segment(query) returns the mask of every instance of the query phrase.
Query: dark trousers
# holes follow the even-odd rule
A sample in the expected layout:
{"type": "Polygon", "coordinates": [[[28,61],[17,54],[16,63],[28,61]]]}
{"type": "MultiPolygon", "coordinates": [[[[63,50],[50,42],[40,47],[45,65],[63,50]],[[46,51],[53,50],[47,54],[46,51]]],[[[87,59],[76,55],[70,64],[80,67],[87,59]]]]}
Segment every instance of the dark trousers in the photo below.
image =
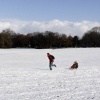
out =
{"type": "Polygon", "coordinates": [[[49,62],[49,66],[50,70],[52,70],[52,66],[55,66],[56,67],[55,63],[54,65],[53,62],[49,62]]]}

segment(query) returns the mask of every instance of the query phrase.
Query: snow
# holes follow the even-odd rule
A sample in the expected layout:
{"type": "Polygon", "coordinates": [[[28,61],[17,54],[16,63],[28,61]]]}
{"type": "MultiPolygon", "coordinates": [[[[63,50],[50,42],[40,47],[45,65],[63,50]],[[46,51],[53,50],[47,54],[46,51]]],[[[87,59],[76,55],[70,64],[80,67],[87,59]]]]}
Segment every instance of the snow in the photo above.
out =
{"type": "Polygon", "coordinates": [[[64,49],[0,49],[0,100],[100,100],[100,48],[66,48],[64,49]],[[49,62],[47,57],[47,53],[52,53],[55,57],[55,62],[54,62],[57,66],[58,67],[53,67],[53,71],[49,70],[49,62]],[[76,70],[69,70],[69,67],[74,63],[72,62],[77,61],[80,67],[76,70]]]}

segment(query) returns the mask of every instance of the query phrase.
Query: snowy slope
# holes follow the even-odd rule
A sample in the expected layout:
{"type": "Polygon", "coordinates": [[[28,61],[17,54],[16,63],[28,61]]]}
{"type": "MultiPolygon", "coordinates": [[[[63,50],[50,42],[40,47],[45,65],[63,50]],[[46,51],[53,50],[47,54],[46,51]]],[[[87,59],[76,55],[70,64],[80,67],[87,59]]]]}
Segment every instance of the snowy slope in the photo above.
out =
{"type": "Polygon", "coordinates": [[[100,48],[69,48],[67,49],[0,49],[0,100],[100,100],[100,48]],[[52,71],[49,70],[47,54],[48,52],[54,55],[56,59],[55,58],[55,63],[58,67],[56,69],[54,66],[52,71]],[[69,70],[69,68],[75,60],[77,60],[79,64],[79,68],[76,70],[69,70]]]}

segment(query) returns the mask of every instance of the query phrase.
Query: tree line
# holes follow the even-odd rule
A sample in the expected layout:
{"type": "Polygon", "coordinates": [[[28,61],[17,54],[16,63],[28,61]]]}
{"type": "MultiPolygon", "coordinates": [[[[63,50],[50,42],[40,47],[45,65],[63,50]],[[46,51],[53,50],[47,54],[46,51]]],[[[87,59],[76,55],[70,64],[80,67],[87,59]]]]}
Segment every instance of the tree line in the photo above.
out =
{"type": "Polygon", "coordinates": [[[100,33],[96,32],[89,31],[82,36],[82,38],[80,38],[77,36],[68,36],[65,34],[60,34],[56,32],[47,31],[43,32],[37,32],[29,33],[25,35],[24,34],[16,33],[10,29],[7,29],[3,30],[0,34],[0,48],[35,48],[39,49],[46,48],[61,48],[76,47],[100,47],[100,33]]]}

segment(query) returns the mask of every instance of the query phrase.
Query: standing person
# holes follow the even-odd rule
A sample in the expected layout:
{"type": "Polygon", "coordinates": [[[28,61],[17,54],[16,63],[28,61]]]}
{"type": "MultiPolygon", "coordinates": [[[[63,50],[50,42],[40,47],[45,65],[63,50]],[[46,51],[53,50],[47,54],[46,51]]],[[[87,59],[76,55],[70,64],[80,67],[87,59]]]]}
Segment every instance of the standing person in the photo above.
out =
{"type": "Polygon", "coordinates": [[[49,66],[50,70],[52,70],[52,66],[54,66],[57,67],[55,66],[57,65],[53,64],[55,57],[52,55],[48,53],[47,52],[47,56],[49,60],[49,66]]]}

